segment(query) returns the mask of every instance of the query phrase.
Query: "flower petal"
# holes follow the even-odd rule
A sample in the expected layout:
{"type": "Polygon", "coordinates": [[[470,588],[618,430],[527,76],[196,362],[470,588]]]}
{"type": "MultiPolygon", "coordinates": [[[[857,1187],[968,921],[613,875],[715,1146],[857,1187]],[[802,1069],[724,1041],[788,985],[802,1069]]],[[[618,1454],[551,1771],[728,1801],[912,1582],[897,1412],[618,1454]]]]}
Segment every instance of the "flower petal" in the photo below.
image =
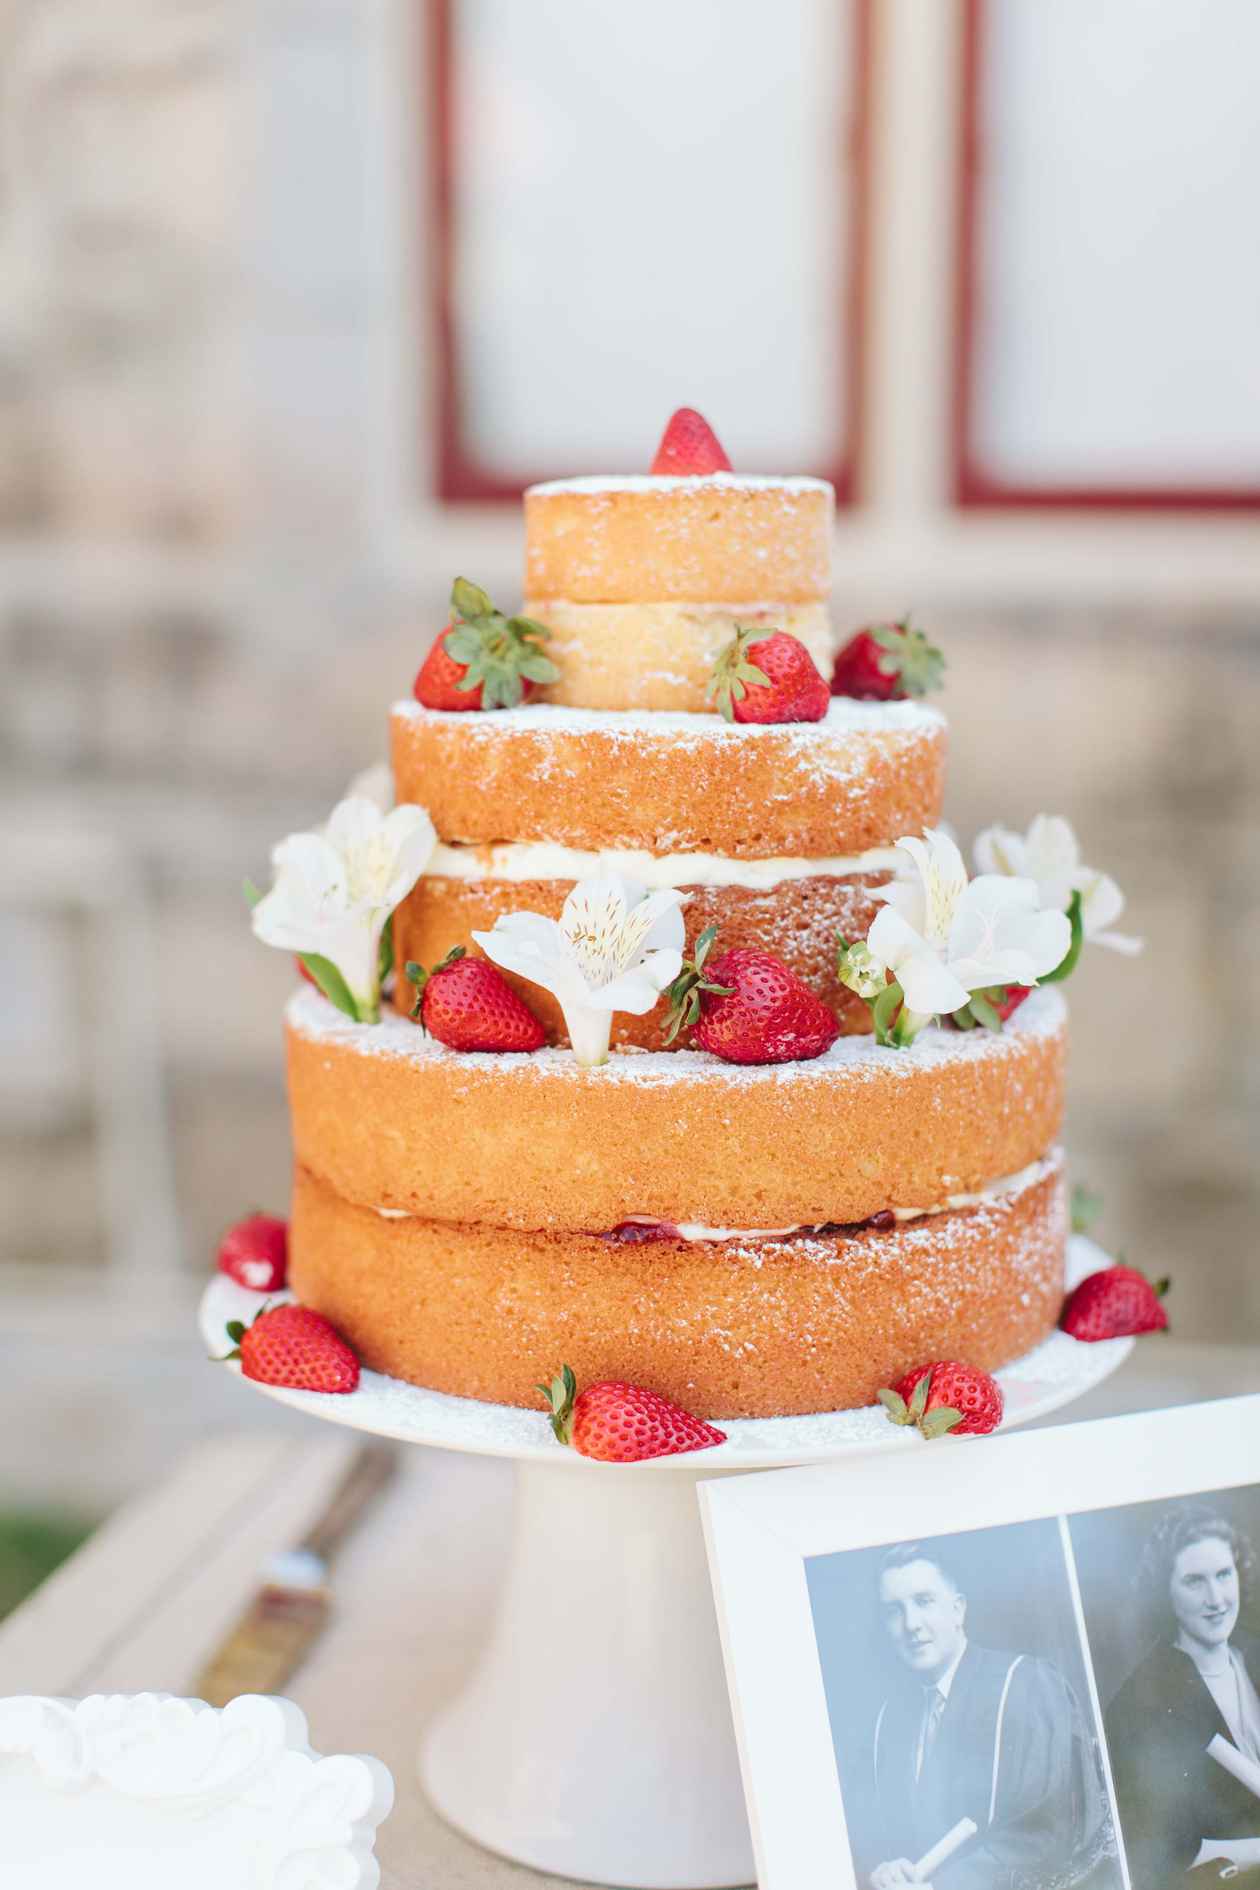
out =
{"type": "Polygon", "coordinates": [[[336,805],[324,826],[323,835],[344,857],[355,851],[371,844],[380,832],[384,817],[379,806],[369,799],[361,796],[349,796],[336,805]]]}
{"type": "Polygon", "coordinates": [[[1089,934],[1090,942],[1129,956],[1139,955],[1144,949],[1146,941],[1140,937],[1120,934],[1108,931],[1089,934]]]}
{"type": "Polygon", "coordinates": [[[899,982],[911,1009],[929,1014],[948,1013],[965,1003],[968,994],[946,968],[937,952],[892,908],[886,907],[875,917],[866,942],[871,953],[899,982]]]}
{"type": "Polygon", "coordinates": [[[1070,945],[1071,929],[1065,913],[1038,910],[1036,884],[1031,879],[982,874],[970,883],[960,901],[950,933],[947,961],[951,972],[971,991],[1012,983],[1029,984],[1059,963],[1070,945]]]}
{"type": "Polygon", "coordinates": [[[426,809],[415,804],[404,803],[392,809],[384,818],[378,842],[394,853],[394,865],[378,901],[390,913],[413,888],[427,867],[437,844],[436,830],[426,809]]]}
{"type": "Polygon", "coordinates": [[[1022,836],[995,824],[981,832],[975,840],[973,854],[978,873],[985,874],[1023,875],[1027,870],[1025,863],[1025,842],[1022,836]]]}
{"type": "Polygon", "coordinates": [[[886,969],[892,971],[895,976],[901,963],[930,949],[920,933],[897,907],[885,906],[877,915],[870,928],[866,942],[873,957],[886,969]]]}
{"type": "Polygon", "coordinates": [[[599,998],[611,1010],[641,1015],[652,1009],[662,992],[678,975],[682,965],[682,951],[668,948],[650,953],[640,964],[623,973],[600,990],[599,998]]]}
{"type": "Polygon", "coordinates": [[[1124,898],[1117,883],[1107,875],[1085,868],[1079,875],[1076,888],[1081,894],[1081,918],[1086,937],[1092,939],[1096,934],[1119,918],[1124,908],[1124,898]]]}
{"type": "Polygon", "coordinates": [[[909,1010],[931,1016],[948,1015],[966,1003],[969,992],[932,952],[905,960],[897,976],[909,1010]]]}

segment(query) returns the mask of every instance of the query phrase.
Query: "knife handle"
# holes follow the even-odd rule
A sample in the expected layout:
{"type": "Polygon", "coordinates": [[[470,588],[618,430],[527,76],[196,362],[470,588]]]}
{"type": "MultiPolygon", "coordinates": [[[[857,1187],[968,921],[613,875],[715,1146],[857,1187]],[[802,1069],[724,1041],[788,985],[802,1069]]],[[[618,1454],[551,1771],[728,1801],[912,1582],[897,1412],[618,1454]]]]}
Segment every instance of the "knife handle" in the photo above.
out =
{"type": "Polygon", "coordinates": [[[394,1449],[386,1444],[371,1443],[358,1448],[324,1511],[299,1546],[303,1550],[329,1563],[340,1544],[363,1510],[383,1489],[392,1478],[396,1469],[397,1457],[394,1449]]]}

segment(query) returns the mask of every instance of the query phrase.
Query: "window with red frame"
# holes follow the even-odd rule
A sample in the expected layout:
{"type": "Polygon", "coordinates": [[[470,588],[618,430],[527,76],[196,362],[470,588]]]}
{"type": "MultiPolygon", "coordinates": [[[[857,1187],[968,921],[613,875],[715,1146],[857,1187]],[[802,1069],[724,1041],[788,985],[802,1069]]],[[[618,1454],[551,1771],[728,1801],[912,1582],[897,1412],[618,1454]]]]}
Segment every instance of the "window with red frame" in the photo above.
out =
{"type": "Polygon", "coordinates": [[[821,473],[851,497],[858,446],[862,228],[865,211],[865,99],[869,0],[777,0],[775,7],[731,7],[727,0],[604,0],[523,6],[516,0],[431,0],[429,41],[432,312],[434,316],[437,438],[432,458],[438,496],[455,501],[513,499],[530,480],[589,471],[646,469],[667,414],[680,404],[698,406],[716,425],[738,470],[821,473]]]}
{"type": "Polygon", "coordinates": [[[1260,200],[1260,115],[1255,108],[1255,75],[1260,69],[1260,11],[1251,0],[1215,0],[1211,9],[1120,0],[967,0],[961,154],[954,496],[965,506],[1260,507],[1260,259],[1255,207],[1260,200]]]}

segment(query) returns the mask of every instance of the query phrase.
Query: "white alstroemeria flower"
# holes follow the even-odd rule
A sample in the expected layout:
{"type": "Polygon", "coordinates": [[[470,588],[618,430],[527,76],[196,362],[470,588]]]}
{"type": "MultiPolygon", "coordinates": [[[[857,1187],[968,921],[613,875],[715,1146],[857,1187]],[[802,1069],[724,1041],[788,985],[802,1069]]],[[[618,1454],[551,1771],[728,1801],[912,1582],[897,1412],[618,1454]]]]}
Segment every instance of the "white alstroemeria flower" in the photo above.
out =
{"type": "Polygon", "coordinates": [[[681,969],[684,931],[681,909],[685,896],[672,889],[647,893],[643,886],[614,874],[593,876],[576,884],[566,898],[559,921],[528,911],[501,914],[492,931],[471,934],[493,962],[549,990],[561,1005],[574,1053],[580,1063],[591,1066],[607,1061],[613,1012],[641,1015],[650,1010],[681,969]]]}
{"type": "Polygon", "coordinates": [[[252,917],[254,934],[263,942],[299,954],[313,954],[331,961],[344,982],[360,1021],[375,1022],[379,1014],[381,938],[388,918],[422,875],[436,843],[436,833],[426,809],[406,803],[385,814],[368,798],[350,797],[339,803],[323,829],[290,835],[272,851],[273,885],[254,907],[252,917]]]}
{"type": "Polygon", "coordinates": [[[973,852],[979,872],[1026,876],[1036,882],[1042,905],[1067,908],[1074,891],[1081,896],[1081,924],[1087,940],[1130,955],[1142,951],[1143,940],[1107,930],[1124,910],[1124,898],[1114,879],[1081,863],[1079,843],[1068,820],[1039,813],[1023,836],[995,825],[978,835],[973,852]]]}
{"type": "Polygon", "coordinates": [[[956,842],[938,830],[927,829],[923,838],[907,837],[897,843],[912,870],[875,894],[885,904],[868,933],[868,949],[893,975],[913,1016],[901,1034],[907,1036],[929,1017],[950,1014],[967,1003],[972,992],[1009,984],[1031,985],[1061,962],[1071,942],[1071,928],[1063,911],[1041,911],[1033,880],[987,875],[970,881],[956,842]]]}

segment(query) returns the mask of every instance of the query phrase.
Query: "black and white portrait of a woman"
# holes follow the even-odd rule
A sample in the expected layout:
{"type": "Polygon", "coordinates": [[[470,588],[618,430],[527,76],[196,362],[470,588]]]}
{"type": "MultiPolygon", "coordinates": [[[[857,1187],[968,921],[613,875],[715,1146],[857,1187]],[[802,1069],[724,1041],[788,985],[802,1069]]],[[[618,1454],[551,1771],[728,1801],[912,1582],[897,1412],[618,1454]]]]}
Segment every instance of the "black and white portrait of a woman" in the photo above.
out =
{"type": "Polygon", "coordinates": [[[1143,1890],[1167,1890],[1193,1882],[1260,1871],[1260,1643],[1247,1625],[1248,1612],[1259,1600],[1250,1525],[1256,1512],[1256,1492],[1247,1490],[1073,1518],[1070,1526],[1092,1656],[1101,1697],[1115,1797],[1131,1882],[1143,1890]]]}

